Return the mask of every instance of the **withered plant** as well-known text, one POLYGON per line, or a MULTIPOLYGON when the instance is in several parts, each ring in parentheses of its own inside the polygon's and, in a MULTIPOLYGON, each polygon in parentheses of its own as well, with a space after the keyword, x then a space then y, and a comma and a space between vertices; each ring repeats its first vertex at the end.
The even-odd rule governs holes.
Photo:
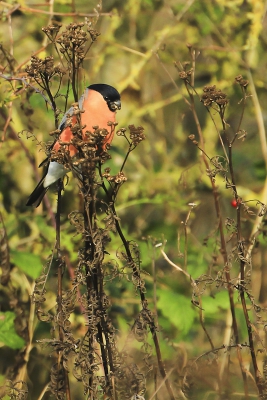
MULTIPOLYGON (((102 167, 111 156, 104 139, 116 129, 116 124, 110 122, 110 131, 97 126, 87 130, 84 138, 81 122, 81 113, 85 111, 79 108, 79 103, 81 66, 87 53, 99 34, 87 23, 72 23, 62 32, 60 24, 53 24, 43 29, 54 50, 55 56, 49 56, 44 59, 32 55, 29 65, 25 69, 26 75, 21 79, 26 89, 33 90, 41 95, 54 113, 55 129, 49 134, 61 144, 58 151, 53 150, 53 142, 42 146, 47 156, 47 161, 55 161, 61 164, 72 173, 77 184, 82 207, 69 213, 69 222, 81 237, 75 269, 71 283, 67 275, 68 269, 67 262, 61 248, 61 198, 64 185, 62 179, 57 182, 57 209, 55 220, 56 243, 53 254, 49 257, 41 275, 36 281, 32 299, 35 305, 38 319, 51 325, 52 337, 43 339, 38 342, 52 350, 53 362, 50 382, 44 390, 51 393, 57 399, 69 399, 73 398, 69 377, 71 373, 82 384, 85 398, 90 399, 116 399, 143 398, 146 388, 146 376, 152 367, 148 362, 146 370, 132 362, 125 351, 119 351, 117 342, 118 336, 109 316, 110 300, 105 291, 105 282, 124 275, 133 282, 133 290, 139 292, 141 308, 131 328, 132 334, 139 342, 143 342, 145 358, 149 358, 150 348, 147 342, 147 335, 149 330, 154 343, 160 373, 170 398, 175 399, 162 359, 154 317, 149 308, 145 293, 145 283, 141 277, 139 247, 125 237, 116 210, 116 198, 121 186, 127 179, 124 173, 124 167, 130 154, 145 138, 142 127, 129 126, 118 130, 117 135, 127 141, 128 148, 120 170, 112 176, 110 169, 102 167), (69 114, 66 122, 73 134, 72 143, 60 141, 59 119, 62 113, 57 106, 58 98, 65 96, 65 112, 70 98, 73 99, 72 109, 76 119, 75 124, 69 114), (120 237, 122 247, 116 252, 122 266, 105 261, 111 231, 120 237), (54 274, 56 267, 57 291, 55 310, 46 311, 48 281, 54 274), (80 338, 72 327, 71 316, 77 307, 81 310, 84 320, 84 335, 80 338), (71 158, 69 150, 70 144, 77 149, 77 155, 71 158), (63 86, 68 88, 63 94, 63 86)), ((13 382, 8 385, 8 395, 25 396, 24 387, 13 382)))
MULTIPOLYGON (((257 246, 260 235, 265 236, 266 215, 266 205, 258 200, 251 200, 252 206, 245 201, 239 193, 236 181, 236 175, 234 157, 234 147, 237 141, 242 141, 246 139, 246 132, 242 126, 246 105, 251 98, 248 91, 249 81, 241 75, 236 76, 234 84, 239 85, 241 96, 238 109, 239 115, 237 126, 230 126, 227 121, 227 111, 230 103, 227 95, 214 85, 205 86, 200 96, 195 87, 195 79, 197 52, 192 46, 188 45, 191 61, 183 63, 177 62, 175 65, 186 90, 185 100, 191 111, 197 131, 197 135, 191 134, 188 139, 200 150, 200 157, 210 182, 217 219, 216 226, 212 232, 204 241, 203 245, 206 246, 209 240, 215 240, 215 247, 213 257, 213 265, 214 269, 210 267, 211 272, 194 279, 181 267, 176 267, 190 279, 193 288, 192 302, 199 310, 200 323, 211 349, 190 362, 184 370, 183 389, 188 398, 201 398, 196 394, 197 380, 203 380, 204 375, 210 387, 220 398, 225 398, 231 393, 230 382, 231 359, 237 358, 243 383, 243 395, 245 399, 249 399, 251 385, 257 387, 259 398, 265 399, 267 395, 266 354, 265 328, 266 320, 266 310, 256 303, 251 290, 251 278, 253 263, 253 251, 257 246), (212 338, 204 321, 205 309, 203 309, 201 299, 205 292, 211 290, 216 291, 227 289, 229 301, 232 322, 230 328, 232 333, 229 343, 223 343, 218 347, 214 345, 214 338, 212 338), (220 155, 207 155, 205 143, 210 139, 204 136, 196 106, 197 100, 202 103, 213 123, 221 148, 220 155), (226 189, 231 191, 232 203, 236 210, 236 218, 232 219, 225 216, 222 210, 219 187, 217 181, 218 176, 223 177, 226 189), (241 306, 247 331, 247 338, 244 342, 240 338, 240 323, 237 318, 237 299, 241 306), (251 371, 246 368, 241 349, 248 349, 251 357, 251 371), (251 234, 247 235, 243 222, 249 222, 251 227, 251 234), (220 363, 222 353, 228 354, 228 363, 220 363), (236 352, 233 357, 233 348, 236 352), (208 361, 203 363, 203 359, 208 361)), ((187 240, 187 226, 191 211, 197 204, 190 204, 191 208, 185 222, 185 235, 187 240)), ((163 249, 161 254, 170 262, 163 249)))
MULTIPOLYGON (((13 366, 8 358, 1 363, 8 379, 0 389, 0 398, 27 399, 34 392, 39 399, 121 399, 142 400, 149 395, 149 399, 194 399, 267 398, 266 327, 266 311, 254 299, 251 282, 254 255, 261 240, 266 239, 266 195, 263 201, 244 199, 238 185, 239 171, 236 167, 235 150, 247 137, 243 122, 247 104, 252 100, 248 80, 239 75, 234 82, 240 93, 240 102, 236 107, 238 118, 229 126, 228 109, 233 106, 226 93, 212 84, 205 86, 200 95, 195 85, 196 51, 189 45, 190 63, 176 63, 184 93, 184 99, 192 114, 196 129, 189 137, 186 150, 198 148, 201 181, 207 178, 206 192, 210 191, 217 219, 208 235, 198 245, 198 252, 208 255, 201 266, 204 275, 196 276, 192 272, 199 258, 190 242, 190 222, 198 212, 198 197, 189 202, 189 211, 183 203, 185 190, 177 193, 175 185, 179 179, 176 161, 184 149, 178 145, 173 153, 163 146, 163 165, 171 154, 163 179, 172 184, 152 187, 149 200, 159 191, 161 206, 166 201, 169 213, 163 213, 156 228, 168 237, 167 226, 176 233, 175 217, 186 211, 181 234, 178 226, 178 258, 183 258, 182 267, 173 263, 156 238, 147 242, 152 245, 153 295, 153 313, 151 309, 142 270, 138 244, 127 238, 117 211, 117 199, 127 179, 125 166, 132 153, 144 139, 144 128, 132 125, 118 130, 112 122, 107 131, 100 126, 88 127, 85 135, 78 100, 84 89, 83 69, 87 55, 99 34, 86 19, 85 24, 75 23, 65 27, 54 20, 44 31, 48 57, 38 56, 40 49, 32 56, 26 55, 28 66, 26 70, 17 65, 12 53, 12 34, 10 38, 10 52, 0 44, 0 77, 8 84, 3 101, 11 106, 0 108, 0 114, 4 122, 2 142, 7 138, 18 141, 38 180, 36 164, 23 138, 34 139, 48 158, 61 164, 72 174, 78 205, 66 215, 62 195, 67 180, 57 182, 57 211, 55 216, 48 196, 44 198, 44 209, 49 218, 34 213, 34 225, 42 235, 40 226, 47 228, 51 223, 55 245, 34 287, 28 270, 10 258, 8 235, 10 227, 4 225, 5 215, 0 215, 0 234, 1 298, 5 307, 14 311, 10 326, 20 334, 20 347, 16 348, 13 366), (131 288, 134 314, 129 324, 127 339, 124 343, 112 314, 112 295, 108 288, 122 280, 131 288), (50 143, 40 143, 32 132, 31 117, 33 111, 28 100, 34 91, 48 110, 53 110, 54 125, 50 143), (105 145, 107 136, 116 131, 118 138, 126 144, 126 153, 120 167, 114 173, 107 165, 114 151, 105 145), (199 107, 213 121, 212 138, 216 132, 219 145, 218 154, 209 154, 207 143, 209 139, 202 128, 199 107), (22 117, 26 116, 25 130, 18 136, 12 120, 12 100, 14 95, 27 101, 21 105, 22 117), (215 324, 208 320, 203 300, 213 301, 218 294, 226 294, 215 324), (70 105, 76 118, 76 122, 66 114, 66 121, 73 134, 72 143, 62 142, 58 124, 70 105), (168 283, 168 272, 159 268, 166 261, 185 275, 192 287, 176 278, 173 286, 168 283), (186 341, 179 317, 192 311, 186 341), (31 371, 43 367, 39 357, 46 354, 45 367, 52 364, 50 376, 31 371), (67 229, 76 251, 65 251, 64 238, 67 229), (169 352, 168 366, 164 365, 158 335, 169 352), (231 215, 225 214, 224 201, 228 194, 234 205, 231 215), (179 302, 180 289, 187 292, 184 311, 179 302), (166 330, 159 331, 157 321, 170 323, 166 330), (70 144, 77 149, 77 156, 70 158, 70 144), (159 247, 165 260, 156 260, 156 252, 159 247), (173 212, 170 199, 180 199, 173 212), (56 153, 53 149, 54 141, 59 141, 60 148, 56 153), (138 350, 128 349, 133 341, 138 350), (114 251, 113 238, 119 242, 114 251), (23 276, 26 283, 17 282, 23 276), (54 290, 57 300, 51 299, 54 290), (168 295, 162 301, 162 292, 168 295), (166 225, 161 222, 166 217, 166 225)), ((156 32, 160 40, 144 53, 143 41, 138 53, 142 58, 138 71, 159 46, 164 52, 170 40, 166 33, 174 35, 187 6, 197 2, 187 2, 181 14, 175 14, 174 30, 168 28, 156 32)), ((17 250, 22 259, 30 248, 39 260, 40 250, 27 235, 31 229, 31 211, 21 202, 21 222, 27 221, 22 242, 31 241, 17 250)), ((181 138, 161 129, 161 124, 151 117, 152 135, 151 144, 161 147, 161 135, 174 148, 181 138)), ((173 104, 179 98, 179 94, 158 102, 152 102, 142 109, 144 119, 160 107, 173 104)), ((150 176, 146 175, 146 183, 161 175, 151 173, 158 162, 152 153, 150 176)), ((4 2, 12 33, 11 15, 18 7, 4 2)), ((173 118, 172 132, 182 130, 173 118)), ((72 12, 74 19, 80 17, 79 13, 72 12)), ((135 70, 130 82, 135 83, 135 70)), ((140 11, 147 2, 140 2, 140 11)), ((207 213, 205 224, 210 227, 207 213)), ((158 87, 165 87, 164 79, 158 87)), ((147 90, 147 85, 141 85, 142 90, 147 90)), ((67 187, 65 199, 69 196, 67 187)))

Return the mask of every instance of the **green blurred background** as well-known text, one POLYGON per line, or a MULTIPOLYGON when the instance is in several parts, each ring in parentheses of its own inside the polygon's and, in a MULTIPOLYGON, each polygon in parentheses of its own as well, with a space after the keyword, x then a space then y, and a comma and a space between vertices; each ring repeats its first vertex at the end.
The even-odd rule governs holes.
MULTIPOLYGON (((136 241, 139 245, 150 307, 153 311, 153 266, 156 270, 157 286, 157 306, 162 350, 165 359, 181 372, 187 359, 201 354, 210 349, 206 336, 200 326, 197 309, 191 305, 192 288, 189 280, 164 260, 155 244, 166 241, 165 250, 171 260, 184 268, 196 279, 203 274, 215 277, 223 267, 219 252, 216 215, 210 183, 199 151, 187 137, 198 133, 187 100, 187 94, 174 63, 191 62, 188 43, 196 50, 195 88, 200 96, 205 85, 215 85, 228 95, 229 101, 226 113, 230 139, 234 134, 242 111, 241 92, 234 78, 240 74, 250 81, 246 109, 241 128, 247 132, 245 140, 236 140, 233 150, 234 167, 239 194, 245 201, 257 199, 267 202, 264 193, 266 162, 266 149, 265 136, 259 134, 260 124, 266 121, 266 2, 253 0, 139 0, 111 1, 103 0, 101 13, 95 27, 101 34, 86 57, 81 75, 80 90, 89 84, 103 82, 115 86, 122 95, 122 109, 117 115, 119 127, 126 127, 130 124, 144 127, 146 138, 129 157, 124 170, 128 180, 121 189, 117 201, 117 208, 123 229, 128 239, 136 241), (189 202, 197 205, 191 212, 185 233, 184 223, 190 209, 189 202)), ((1 122, 0 175, 0 208, 8 237, 8 242, 11 253, 13 285, 25 301, 33 278, 37 277, 43 264, 54 246, 54 230, 45 206, 35 210, 26 208, 25 204, 38 179, 32 165, 38 166, 45 156, 34 140, 25 138, 31 131, 39 141, 50 141, 49 132, 55 128, 53 114, 40 95, 19 90, 20 82, 0 79, 1 122)), ((69 22, 85 20, 82 16, 66 16, 70 12, 90 14, 97 8, 97 2, 75 0, 70 4, 64 0, 39 5, 35 1, 0 2, 2 17, 0 29, 2 52, 0 59, 1 72, 6 76, 19 76, 34 53, 42 58, 54 52, 41 29, 54 19, 66 26, 69 22), (5 56, 7 51, 15 60, 11 71, 5 56)), ((139 308, 139 301, 131 282, 121 279, 106 284, 112 303, 111 314, 123 344, 139 308)), ((227 292, 213 283, 203 288, 203 303, 207 328, 217 348, 224 343, 229 309, 227 292)), ((80 242, 68 220, 68 213, 80 207, 75 182, 71 177, 63 196, 62 243, 65 253, 74 267, 80 242)), ((260 247, 253 257, 252 291, 257 302, 266 303, 266 244, 263 236, 260 240, 260 247)), ((223 154, 217 132, 206 109, 196 96, 196 108, 204 135, 206 152, 210 157, 223 154)), ((234 195, 225 185, 222 177, 217 176, 223 218, 235 218, 236 210, 231 204, 234 195)), ((122 138, 115 137, 110 152, 112 159, 106 163, 115 175, 122 164, 127 147, 122 138)), ((242 219, 244 240, 248 240, 256 217, 244 214, 242 219)), ((118 237, 113 234, 107 258, 113 262, 120 244, 118 237)), ((32 380, 32 368, 40 368, 40 348, 34 347, 29 372, 32 380)), ((42 323, 35 328, 35 338, 49 337, 49 328, 42 323)), ((241 340, 247 340, 242 314, 237 303, 241 340)), ((53 278, 47 287, 51 308, 55 300, 53 278)), ((49 366, 48 361, 38 379, 41 386, 46 382, 49 366)), ((78 313, 73 318, 73 325, 82 330, 82 318, 78 313)), ((2 294, 2 312, 10 309, 6 296, 2 294)), ((55 211, 57 198, 51 191, 48 195, 55 211)), ((233 263, 232 277, 238 275, 238 266, 233 263)), ((64 100, 59 99, 58 106, 64 108, 64 100)), ((229 239, 229 251, 235 243, 229 239)), ((1 347, 0 352, 7 353, 6 347, 1 347)), ((1 373, 5 372, 6 366, 1 365, 1 373)), ((205 388, 213 386, 208 382, 205 388)))

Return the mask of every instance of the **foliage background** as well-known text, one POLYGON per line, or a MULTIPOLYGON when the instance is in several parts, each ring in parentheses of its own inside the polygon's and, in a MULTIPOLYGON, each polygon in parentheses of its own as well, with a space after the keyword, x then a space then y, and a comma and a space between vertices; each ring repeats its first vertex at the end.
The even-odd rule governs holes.
MULTIPOLYGON (((149 300, 153 309, 153 268, 156 268, 157 305, 162 351, 167 364, 182 369, 188 360, 211 349, 206 337, 200 326, 197 309, 191 304, 191 288, 189 280, 167 263, 154 244, 167 241, 165 249, 170 259, 186 268, 194 279, 214 268, 214 273, 219 270, 220 261, 214 263, 214 253, 219 258, 216 230, 216 218, 210 184, 199 152, 188 138, 189 134, 198 134, 186 99, 186 93, 174 63, 190 61, 188 43, 199 53, 196 64, 195 87, 201 95, 203 85, 214 84, 229 95, 229 104, 226 116, 227 121, 235 130, 241 113, 240 91, 234 80, 240 73, 250 81, 249 91, 254 95, 249 99, 242 126, 247 132, 246 140, 237 140, 234 149, 234 164, 239 192, 244 200, 259 199, 265 203, 266 140, 264 133, 266 94, 266 3, 258 0, 187 0, 141 0, 111 1, 103 0, 101 13, 96 26, 101 35, 84 62, 81 88, 91 83, 104 82, 115 86, 122 95, 122 109, 118 115, 119 128, 133 124, 144 126, 147 138, 129 158, 125 170, 128 180, 120 192, 117 202, 117 207, 125 233, 139 244, 149 300), (196 203, 186 227, 185 222, 190 208, 189 203, 196 203)), ((33 94, 29 97, 17 88, 19 84, 0 79, 0 111, 2 136, 0 156, 0 208, 7 234, 11 255, 13 282, 22 299, 27 303, 32 284, 54 245, 54 231, 51 225, 51 217, 42 206, 34 211, 25 206, 26 199, 34 187, 37 177, 33 165, 38 166, 44 156, 36 147, 36 142, 26 139, 26 134, 18 135, 23 129, 34 133, 38 140, 46 142, 50 139, 48 133, 54 129, 53 115, 39 94, 33 94)), ((97 6, 96 1, 76 1, 71 3, 61 0, 41 5, 31 1, 0 2, 2 17, 0 28, 2 46, 15 58, 14 69, 18 71, 26 66, 32 53, 44 58, 51 50, 41 29, 55 19, 66 25, 74 20, 83 21, 83 16, 67 16, 68 12, 91 14, 97 6)), ((130 282, 119 280, 110 284, 108 289, 112 302, 111 314, 124 344, 138 308, 139 301, 130 282)), ((227 292, 214 288, 204 290, 203 301, 207 328, 217 348, 224 343, 229 316, 227 292)), ((70 211, 77 208, 79 202, 74 182, 71 177, 63 198, 63 245, 66 254, 73 265, 79 240, 74 234, 67 217, 70 211)), ((35 345, 35 340, 48 335, 48 328, 41 323, 34 328, 34 339, 28 372, 30 381, 38 379, 40 387, 45 385, 50 368, 49 359, 42 358, 43 349, 35 345)), ((263 237, 259 250, 253 255, 252 291, 257 302, 266 306, 267 271, 266 266, 266 244, 263 237)), ((212 156, 223 153, 217 133, 203 105, 197 101, 196 106, 205 138, 206 153, 212 156)), ((218 177, 216 181, 220 188, 223 217, 235 218, 235 209, 231 206, 232 192, 226 189, 224 180, 218 177)), ((125 144, 116 136, 111 149, 112 159, 108 163, 114 174, 124 160, 125 144)), ((254 219, 244 216, 244 235, 248 238, 253 227, 254 219)), ((0 350, 2 361, 8 353, 10 366, 16 353, 3 346, 0 350)), ((110 245, 110 259, 115 258, 119 240, 114 236, 110 245)), ((239 320, 242 341, 246 339, 246 330, 241 312, 239 320)), ((1 311, 11 309, 3 293, 1 311)), ((50 286, 51 308, 55 299, 53 282, 50 286)), ((82 318, 76 314, 77 330, 82 329, 82 318)), ((56 206, 56 195, 49 193, 54 210, 56 206)), ((0 361, 0 373, 5 374, 7 365, 0 361)), ((33 386, 33 399, 42 391, 33 386)), ((2 73, 6 72, 6 65, 0 61, 2 73)), ((249 366, 249 356, 244 356, 249 366)))

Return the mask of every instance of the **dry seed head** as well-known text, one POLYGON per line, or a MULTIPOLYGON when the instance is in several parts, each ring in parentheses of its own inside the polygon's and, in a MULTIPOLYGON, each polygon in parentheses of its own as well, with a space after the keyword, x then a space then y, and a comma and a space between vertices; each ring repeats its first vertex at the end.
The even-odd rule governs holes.
POLYGON ((114 127, 118 125, 118 123, 116 122, 108 121, 107 124, 109 126, 114 126, 114 127))
POLYGON ((243 78, 243 77, 241 74, 235 77, 236 82, 240 82, 243 78))
POLYGON ((190 68, 187 72, 186 70, 187 66, 191 63, 188 62, 184 62, 186 63, 183 63, 183 66, 184 70, 180 72, 179 73, 179 77, 183 80, 189 82, 191 76, 193 72, 193 68, 190 68))
POLYGON ((179 77, 184 80, 187 80, 187 73, 185 71, 181 71, 179 74, 179 77))
POLYGON ((90 35, 92 42, 95 42, 100 34, 97 30, 90 28, 88 28, 88 31, 90 35))
POLYGON ((145 140, 144 129, 142 126, 136 127, 133 125, 129 125, 128 127, 130 131, 130 138, 135 146, 136 145, 137 145, 144 140, 145 140))
POLYGON ((198 145, 198 141, 195 140, 195 135, 193 134, 189 135, 188 137, 192 142, 193 144, 198 145))
POLYGON ((221 108, 225 108, 228 103, 227 95, 220 90, 221 89, 216 89, 216 85, 208 85, 210 86, 205 86, 203 89, 204 94, 201 97, 201 101, 203 102, 204 106, 208 107, 215 103, 221 108))
POLYGON ((119 172, 115 177, 115 183, 123 183, 123 182, 127 181, 127 179, 123 172, 119 172))
POLYGON ((104 177, 110 182, 114 182, 118 184, 122 184, 124 182, 128 180, 123 172, 120 172, 116 175, 110 175, 110 169, 108 168, 106 168, 104 173, 103 176, 104 177))
POLYGON ((58 32, 62 25, 61 23, 55 23, 57 24, 52 24, 42 28, 42 31, 46 33, 51 33, 58 32))
POLYGON ((82 23, 72 23, 66 27, 66 30, 62 33, 62 37, 57 40, 57 43, 61 46, 59 51, 69 58, 73 57, 73 51, 75 51, 75 56, 79 63, 84 59, 86 52, 85 46, 88 40, 88 33, 81 28, 85 25, 82 23))
POLYGON ((56 130, 52 131, 48 134, 51 136, 58 135, 62 132, 58 129, 56 130))
POLYGON ((239 75, 235 77, 235 81, 240 84, 241 87, 246 88, 248 86, 249 82, 248 80, 244 79, 242 75, 239 75))
POLYGON ((112 178, 110 174, 110 168, 106 168, 104 174, 103 172, 103 176, 106 180, 107 178, 107 181, 111 181, 112 178))
POLYGON ((30 65, 25 68, 26 73, 31 77, 32 77, 37 80, 41 77, 45 77, 49 79, 50 79, 55 75, 63 76, 67 71, 59 65, 55 66, 54 64, 54 60, 53 56, 48 56, 43 59, 43 60, 35 56, 32 56, 30 61, 30 65))
POLYGON ((107 129, 102 129, 98 130, 98 133, 101 138, 102 138, 106 137, 109 133, 107 129))
POLYGON ((119 136, 125 136, 125 132, 128 130, 126 128, 122 128, 120 129, 115 133, 119 136))
POLYGON ((216 85, 207 85, 203 88, 203 92, 212 92, 216 90, 216 85))

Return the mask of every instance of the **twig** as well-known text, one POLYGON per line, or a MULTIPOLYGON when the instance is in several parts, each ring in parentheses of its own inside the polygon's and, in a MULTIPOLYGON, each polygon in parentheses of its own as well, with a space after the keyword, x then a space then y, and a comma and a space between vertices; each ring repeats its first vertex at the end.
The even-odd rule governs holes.
POLYGON ((173 371, 174 369, 173 367, 167 374, 164 380, 162 380, 162 381, 159 386, 158 386, 156 390, 153 394, 149 399, 150 400, 152 400, 157 394, 163 385, 164 385, 166 378, 167 380, 173 371))
MULTIPOLYGON (((164 251, 165 250, 160 249, 161 252, 166 261, 176 269, 181 272, 185 274, 190 280, 193 287, 197 289, 197 285, 195 281, 187 272, 177 265, 170 260, 164 251)), ((198 296, 199 302, 199 307, 198 305, 199 312, 200 322, 203 329, 212 348, 213 349, 214 349, 214 345, 212 340, 204 324, 204 321, 201 297, 202 296, 198 296)), ((158 244, 157 247, 158 247, 162 244, 158 244)))
MULTIPOLYGON (((19 9, 25 12, 42 14, 47 15, 53 15, 62 16, 69 17, 67 16, 82 17, 95 17, 96 13, 88 13, 68 12, 65 13, 61 12, 56 12, 52 10, 46 11, 36 9, 20 5, 20 6, 15 9, 19 9)), ((7 3, 3 1, 0 1, 0 5, 2 4, 3 6, 11 8, 12 6, 12 10, 13 12, 13 8, 12 5, 7 3)), ((108 13, 101 13, 98 15, 111 17, 113 16, 112 12, 108 13)))
MULTIPOLYGON (((163 362, 160 348, 158 338, 156 331, 156 327, 153 320, 149 322, 150 333, 151 332, 157 356, 159 370, 165 382, 166 388, 171 400, 175 400, 175 397, 169 381, 167 376, 163 362)), ((138 281, 140 281, 140 274, 136 266, 130 250, 129 243, 126 239, 121 229, 118 216, 117 215, 114 203, 112 203, 112 211, 115 217, 115 221, 116 229, 123 243, 129 262, 132 267, 133 272, 133 276, 137 278, 138 281)), ((144 293, 138 285, 138 287, 141 300, 143 307, 146 303, 146 298, 144 293)))
MULTIPOLYGON (((62 286, 63 272, 64 268, 63 267, 65 263, 62 256, 61 251, 60 228, 61 224, 60 223, 61 201, 61 195, 63 184, 61 178, 58 182, 58 195, 57 202, 56 225, 56 239, 57 261, 58 265, 57 274, 57 304, 58 326, 59 340, 63 344, 65 339, 63 326, 64 326, 63 316, 62 301, 63 301, 62 296, 62 286)), ((58 351, 58 368, 64 368, 65 388, 65 392, 67 400, 71 400, 71 397, 69 381, 68 372, 64 366, 62 361, 62 355, 61 351, 58 351)))
MULTIPOLYGON (((248 335, 250 351, 254 370, 256 383, 261 397, 263 394, 263 389, 261 381, 261 376, 260 372, 258 368, 252 332, 252 328, 248 311, 245 298, 245 266, 248 259, 246 259, 242 235, 241 216, 241 205, 239 205, 236 210, 237 222, 236 221, 237 241, 237 249, 238 255, 240 262, 240 281, 239 290, 243 312, 245 317, 248 335)), ((229 152, 229 168, 231 179, 231 186, 235 194, 236 201, 238 202, 239 197, 237 191, 233 162, 232 148, 235 138, 229 142, 228 150, 229 152)), ((238 131, 240 130, 241 124, 243 119, 244 111, 246 103, 246 89, 242 87, 243 97, 243 105, 242 109, 241 118, 239 122, 238 131)), ((224 118, 221 118, 223 128, 225 131, 225 123, 224 118)))
MULTIPOLYGON (((228 260, 226 244, 224 233, 223 224, 220 207, 218 190, 212 177, 210 179, 214 200, 216 213, 219 225, 219 229, 221 244, 221 253, 223 257, 224 261, 224 271, 227 282, 227 286, 229 297, 230 306, 232 317, 233 328, 235 339, 235 344, 239 343, 239 339, 238 328, 235 309, 233 287, 232 289, 230 273, 228 267, 228 260)), ((204 139, 202 131, 196 111, 194 97, 190 90, 189 91, 188 82, 185 80, 184 82, 189 96, 191 105, 191 109, 193 116, 197 129, 202 149, 204 149, 204 139)), ((237 346, 237 354, 241 370, 244 385, 245 395, 248 399, 248 391, 246 373, 243 365, 242 356, 237 346)), ((207 170, 209 169, 209 165, 206 156, 202 151, 202 158, 204 163, 207 170)))
MULTIPOLYGON (((188 272, 184 270, 176 264, 171 261, 168 257, 166 253, 165 253, 163 249, 160 249, 161 253, 166 261, 172 266, 176 269, 181 272, 189 278, 191 282, 193 282, 195 285, 195 282, 191 276, 188 272)), ((158 247, 162 245, 161 243, 157 245, 155 246, 158 247)))
POLYGON ((212 350, 210 350, 202 354, 196 358, 195 358, 193 362, 196 362, 203 357, 208 356, 206 355, 213 354, 221 350, 223 350, 227 351, 232 348, 237 348, 237 347, 241 349, 244 347, 250 348, 248 347, 250 346, 246 343, 239 343, 241 344, 227 345, 223 345, 219 347, 215 348, 212 350))
POLYGON ((255 109, 256 118, 259 131, 260 142, 261 144, 261 149, 265 164, 265 165, 267 171, 267 144, 266 133, 260 104, 256 90, 253 79, 251 74, 250 69, 247 69, 247 73, 248 75, 250 88, 252 95, 252 99, 255 109))
POLYGON ((23 83, 26 87, 30 87, 32 89, 37 93, 41 95, 44 99, 51 107, 53 110, 53 105, 51 101, 44 95, 42 91, 31 84, 27 81, 27 78, 23 77, 8 76, 3 74, 0 74, 0 78, 2 78, 8 81, 19 81, 23 83))
MULTIPOLYGON (((266 133, 263 116, 261 106, 258 97, 254 82, 250 69, 247 69, 248 77, 252 95, 252 99, 255 109, 256 120, 257 122, 262 152, 265 163, 265 167, 267 171, 267 144, 266 133)), ((255 220, 253 226, 250 236, 250 243, 246 251, 246 258, 251 258, 251 254, 254 247, 255 243, 256 236, 258 236, 260 232, 259 231, 260 224, 263 218, 263 214, 262 216, 257 215, 255 220)), ((261 197, 261 201, 265 204, 267 203, 267 177, 266 177, 263 188, 261 197)))

